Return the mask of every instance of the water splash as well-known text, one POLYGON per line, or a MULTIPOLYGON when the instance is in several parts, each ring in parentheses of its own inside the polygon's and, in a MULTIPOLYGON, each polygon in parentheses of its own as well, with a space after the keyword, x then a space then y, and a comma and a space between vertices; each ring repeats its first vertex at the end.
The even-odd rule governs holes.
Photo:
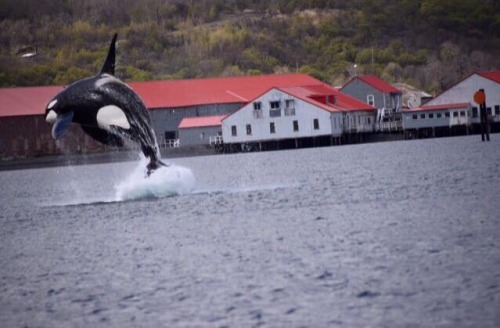
POLYGON ((146 177, 144 167, 148 160, 143 158, 129 176, 123 181, 115 185, 115 201, 121 201, 141 199, 159 198, 187 194, 192 192, 195 184, 195 179, 192 171, 188 168, 171 164, 167 167, 161 167, 154 172, 150 177, 146 177))

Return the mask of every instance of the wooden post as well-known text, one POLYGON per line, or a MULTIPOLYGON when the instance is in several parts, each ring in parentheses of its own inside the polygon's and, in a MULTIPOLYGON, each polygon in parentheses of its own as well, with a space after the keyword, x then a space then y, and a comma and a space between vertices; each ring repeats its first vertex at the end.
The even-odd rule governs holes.
POLYGON ((490 141, 488 125, 488 115, 486 107, 486 96, 484 90, 484 89, 479 89, 474 95, 474 100, 478 105, 479 103, 480 117, 480 125, 482 141, 490 141))

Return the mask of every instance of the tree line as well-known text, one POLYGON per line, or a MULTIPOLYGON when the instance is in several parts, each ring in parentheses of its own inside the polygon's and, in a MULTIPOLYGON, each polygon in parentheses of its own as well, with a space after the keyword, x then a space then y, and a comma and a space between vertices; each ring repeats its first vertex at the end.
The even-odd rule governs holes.
POLYGON ((125 80, 132 81, 295 72, 307 73, 336 86, 344 83, 354 74, 375 74, 391 82, 407 82, 430 92, 441 92, 474 71, 500 69, 500 2, 493 0, 405 0, 401 1, 381 0, 225 0, 140 0, 1 0, 0 6, 0 86, 63 85, 97 72, 102 64, 112 33, 119 32, 117 67, 117 76, 125 80), (36 51, 36 56, 22 56, 36 51))

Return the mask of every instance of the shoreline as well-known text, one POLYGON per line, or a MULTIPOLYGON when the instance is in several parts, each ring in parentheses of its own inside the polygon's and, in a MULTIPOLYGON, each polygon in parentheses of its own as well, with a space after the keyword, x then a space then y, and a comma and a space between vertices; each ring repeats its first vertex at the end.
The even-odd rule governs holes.
MULTIPOLYGON (((139 149, 114 149, 107 151, 98 153, 80 154, 64 154, 7 160, 0 160, 0 171, 18 170, 51 167, 98 164, 133 161, 139 160, 141 154, 139 149)), ((163 160, 168 159, 204 156, 217 155, 223 155, 224 153, 218 152, 212 147, 204 145, 202 146, 193 146, 178 148, 160 148, 161 157, 163 160)), ((464 137, 468 135, 457 135, 429 138, 404 139, 402 135, 398 134, 378 134, 369 137, 360 142, 349 142, 339 145, 333 145, 329 147, 335 147, 358 144, 377 143, 382 142, 405 141, 429 139, 452 137, 464 137)), ((468 136, 474 135, 479 138, 481 137, 474 133, 468 136)), ((288 149, 294 148, 283 148, 283 150, 288 149)), ((489 135, 497 134, 494 132, 489 135)))
MULTIPOLYGON (((51 167, 80 165, 99 164, 121 162, 140 160, 140 150, 111 150, 106 152, 83 154, 66 154, 52 155, 28 158, 5 160, 0 160, 0 171, 18 170, 51 167)), ((211 155, 218 155, 213 148, 201 147, 189 147, 187 148, 161 148, 160 151, 163 159, 168 158, 172 158, 189 157, 211 155)))

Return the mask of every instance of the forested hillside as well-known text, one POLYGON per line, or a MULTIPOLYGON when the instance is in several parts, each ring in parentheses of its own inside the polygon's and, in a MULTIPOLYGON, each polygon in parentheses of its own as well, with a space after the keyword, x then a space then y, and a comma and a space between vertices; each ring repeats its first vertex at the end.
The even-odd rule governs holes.
POLYGON ((102 64, 113 32, 119 32, 117 75, 127 81, 158 79, 171 79, 268 73, 305 72, 334 85, 342 84, 353 74, 376 74, 389 81, 406 81, 431 92, 438 92, 450 86, 473 71, 500 69, 500 0, 405 0, 401 1, 379 0, 264 0, 85 0, 0 0, 0 86, 62 85, 96 73, 102 64), (22 56, 36 51, 36 56, 22 56))

